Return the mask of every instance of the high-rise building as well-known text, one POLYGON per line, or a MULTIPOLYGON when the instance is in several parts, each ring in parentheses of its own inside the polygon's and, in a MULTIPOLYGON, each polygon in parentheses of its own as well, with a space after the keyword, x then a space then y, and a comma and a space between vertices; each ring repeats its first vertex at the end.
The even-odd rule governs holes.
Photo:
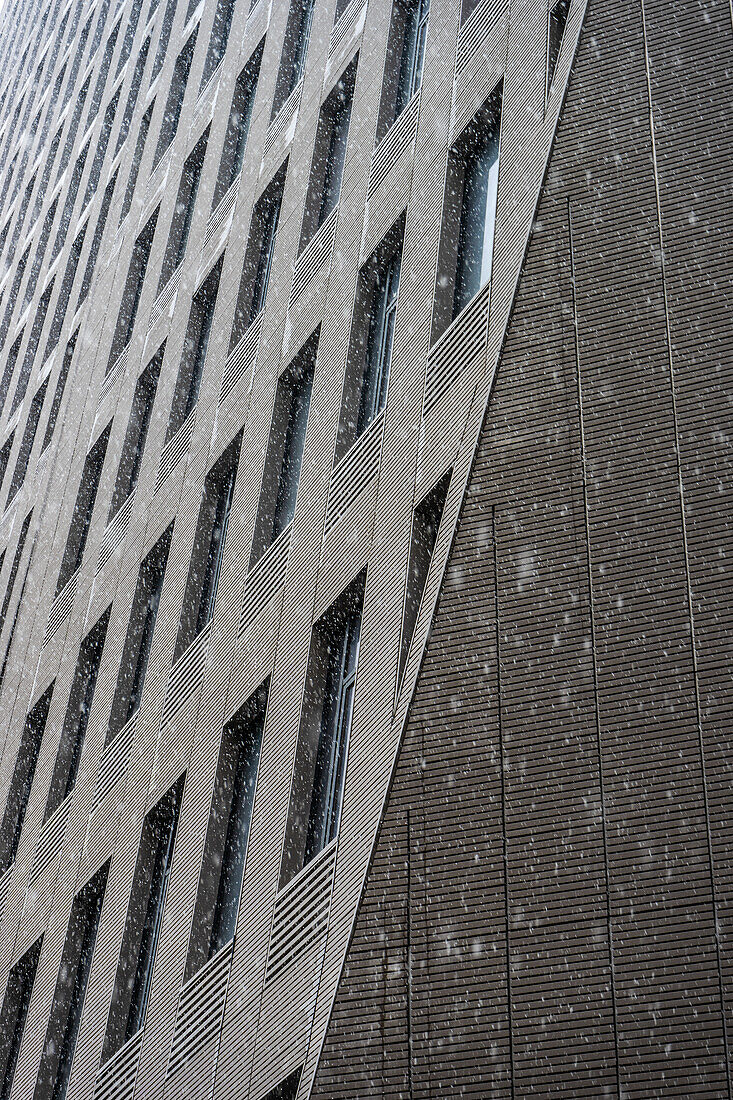
POLYGON ((99 0, 7 0, 0 28, 0 1100, 289 1100, 382 1097, 732 1097, 733 967, 731 580, 733 305, 730 66, 733 11, 725 0, 99 0))

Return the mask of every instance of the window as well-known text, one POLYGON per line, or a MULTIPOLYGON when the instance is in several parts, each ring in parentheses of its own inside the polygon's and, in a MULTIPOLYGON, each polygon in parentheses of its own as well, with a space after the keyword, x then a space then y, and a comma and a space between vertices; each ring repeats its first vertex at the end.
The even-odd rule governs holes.
POLYGON ((21 528, 18 542, 7 584, 2 606, 0 610, 0 631, 4 625, 17 576, 32 518, 32 509, 24 519, 21 528))
POLYGON ((218 0, 216 8, 199 90, 202 91, 213 75, 225 53, 231 29, 232 19, 236 0, 218 0))
POLYGON ((156 150, 154 161, 154 167, 156 167, 171 144, 175 137, 179 123, 198 32, 194 31, 176 60, 172 79, 162 121, 158 144, 156 150))
POLYGON ((264 307, 272 268, 287 165, 285 163, 254 207, 240 284, 229 350, 231 352, 255 318, 264 307))
POLYGON ((429 0, 395 0, 390 29, 377 135, 377 141, 381 138, 405 108, 421 85, 430 4, 429 0))
POLYGON ((337 454, 338 459, 368 427, 385 406, 391 363, 399 284, 404 224, 401 220, 389 234, 359 275, 350 343, 348 366, 344 388, 337 454))
POLYGON ((78 328, 67 343, 56 386, 42 445, 41 452, 45 451, 50 442, 54 432, 67 379, 79 332, 78 328))
POLYGON ((272 110, 273 119, 304 75, 306 59, 312 24, 315 0, 292 0, 288 18, 272 110))
POLYGON ((10 317, 16 302, 20 286, 30 254, 30 244, 28 246, 18 262, 13 282, 10 288, 9 294, 2 325, 0 327, 0 349, 4 344, 5 338, 10 330, 9 325, 10 317))
MULTIPOLYGON (((88 179, 82 204, 82 211, 86 208, 92 197, 95 193, 100 179, 102 167, 109 143, 120 96, 119 88, 106 109, 103 121, 98 135, 95 153, 88 179)), ((66 232, 68 227, 64 227, 64 239, 66 232)))
POLYGON ((57 345, 60 337, 70 300, 72 287, 75 279, 79 261, 85 238, 87 227, 86 223, 73 242, 67 262, 47 340, 43 358, 44 363, 57 345))
POLYGON ((172 438, 185 421, 197 402, 202 378, 204 365, 215 309, 222 263, 220 259, 194 296, 180 365, 173 400, 167 435, 167 439, 172 438))
POLYGON ((118 20, 107 40, 97 80, 92 98, 84 132, 87 132, 95 119, 100 106, 107 77, 111 69, 111 63, 122 20, 118 20))
POLYGON ((280 888, 332 841, 338 832, 345 778, 347 750, 353 710, 365 576, 363 572, 349 587, 313 628, 308 663, 280 879, 280 888))
POLYGON ((104 1062, 144 1026, 170 873, 183 785, 183 776, 148 813, 143 822, 140 844, 133 880, 102 1057, 104 1062))
POLYGON ((465 130, 450 153, 446 184, 432 337, 436 338, 489 281, 491 277, 499 169, 499 148, 502 92, 501 84, 465 130))
POLYGON ((81 564, 92 518, 111 428, 111 423, 104 430, 86 457, 57 584, 56 595, 63 589, 81 564))
POLYGON ((289 1074, 289 1075, 274 1088, 267 1093, 263 1100, 295 1100, 302 1072, 302 1066, 289 1074))
POLYGON ((323 105, 320 112, 301 237, 301 249, 307 245, 318 229, 338 203, 344 170, 356 70, 356 58, 351 64, 323 105))
POLYGON ((216 208, 241 171, 249 130, 259 75, 264 43, 260 43, 249 62, 239 76, 236 82, 213 199, 212 209, 216 208))
POLYGON ((294 514, 303 456, 319 334, 317 332, 308 342, 293 364, 278 380, 265 464, 250 567, 254 564, 289 524, 294 514))
POLYGON ((71 1073, 75 1047, 80 1027, 109 869, 107 863, 76 896, 72 905, 53 1001, 51 1013, 33 1100, 65 1100, 71 1073))
POLYGON ((407 582, 398 676, 398 683, 401 679, 415 628, 429 568, 444 508, 451 475, 449 470, 417 506, 413 514, 411 543, 408 564, 407 582))
POLYGON ((26 718, 8 794, 0 832, 0 870, 4 871, 12 864, 17 853, 48 714, 54 685, 51 684, 33 707, 26 718))
POLYGON ((119 224, 125 219, 130 210, 139 172, 153 112, 155 99, 149 105, 142 117, 125 193, 120 213, 119 224))
POLYGON ((233 938, 235 931, 249 835, 268 696, 268 685, 264 684, 225 726, 223 731, 201 875, 198 889, 192 936, 186 968, 186 980, 190 979, 204 963, 233 938))
POLYGON ((166 55, 171 33, 178 0, 168 0, 164 13, 160 31, 160 35, 151 73, 151 85, 161 70, 166 55))
POLYGON ((54 285, 53 278, 44 291, 39 301, 15 390, 11 405, 11 415, 20 405, 25 397, 38 346, 45 322, 54 285))
POLYGON ((159 294, 182 261, 186 250, 206 151, 209 133, 208 128, 184 164, 158 285, 159 294))
POLYGON ((12 433, 5 442, 0 450, 0 488, 3 484, 14 442, 14 433, 12 433))
POLYGON ((11 969, 4 997, 0 1019, 0 1100, 9 1100, 25 1025, 27 1017, 43 939, 39 939, 11 969))
POLYGON ((570 0, 559 0, 549 10, 548 27, 547 76, 547 94, 550 89, 559 57, 570 8, 570 0))
POLYGON ((240 434, 227 449, 209 473, 205 482, 184 598, 181 620, 176 644, 174 661, 178 659, 191 643, 213 618, 217 589, 221 571, 241 444, 240 434))
POLYGON ((131 495, 137 484, 151 418, 161 368, 165 352, 165 342, 138 379, 134 393, 130 416, 121 454, 108 520, 109 523, 131 495))
POLYGON ((107 738, 107 744, 137 711, 140 705, 148 663, 152 649, 155 626, 163 585, 172 532, 172 525, 158 541, 140 566, 123 653, 114 696, 107 738))
MULTIPOLYGON (((68 164, 74 145, 81 116, 89 90, 91 78, 91 73, 80 89, 70 122, 66 140, 56 175, 56 184, 68 164)), ((61 135, 61 129, 58 135, 59 139, 61 135)), ((42 197, 39 192, 39 199, 42 197)))
MULTIPOLYGON (((58 205, 58 199, 55 198, 44 219, 35 253, 33 263, 30 270, 24 293, 23 306, 27 305, 31 300, 37 289, 38 283, 38 278, 44 257, 58 205)), ((73 175, 69 191, 73 190, 76 176, 73 175)), ((86 156, 86 150, 81 154, 82 158, 86 156)))
POLYGON ((81 643, 78 659, 62 730, 60 742, 45 811, 46 821, 71 793, 75 785, 102 655, 111 609, 107 610, 81 643))
MULTIPOLYGON (((9 505, 24 482, 29 463, 48 384, 47 378, 36 393, 31 403, 14 471, 9 490, 6 507, 9 505)), ((2 482, 2 477, 0 477, 0 485, 2 482)))
POLYGON ((142 0, 134 0, 130 14, 122 47, 118 60, 116 69, 115 78, 119 75, 123 67, 130 56, 138 24, 142 6, 142 0))
POLYGON ((90 248, 77 302, 77 310, 86 298, 91 286, 94 271, 113 195, 117 180, 118 173, 116 172, 106 186, 99 212, 91 247, 90 248))
POLYGON ((16 339, 9 351, 2 377, 0 384, 0 414, 3 410, 16 365, 23 339, 24 333, 24 329, 16 339))
POLYGON ((131 339, 138 310, 157 221, 158 210, 156 210, 135 242, 123 294, 107 367, 107 374, 111 370, 118 358, 131 339))
POLYGON ((138 97, 151 42, 150 35, 145 40, 138 54, 125 108, 116 144, 115 155, 118 153, 127 138, 138 97))

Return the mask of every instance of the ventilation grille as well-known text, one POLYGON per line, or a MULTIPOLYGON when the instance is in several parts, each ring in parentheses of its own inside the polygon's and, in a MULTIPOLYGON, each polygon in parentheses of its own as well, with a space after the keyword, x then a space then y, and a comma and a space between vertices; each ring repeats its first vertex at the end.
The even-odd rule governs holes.
POLYGON ((68 618, 75 598, 78 574, 78 570, 72 576, 52 604, 43 643, 44 648, 59 628, 68 618))
POLYGON ((166 729, 179 711, 194 695, 203 681, 211 625, 210 622, 195 639, 173 669, 168 684, 161 719, 161 730, 166 729))
POLYGON ((226 361, 223 374, 219 399, 219 403, 223 402, 239 382, 254 366, 257 354, 262 323, 262 312, 260 312, 244 334, 226 361))
POLYGON ((125 773, 129 760, 137 719, 137 711, 114 739, 103 755, 100 762, 94 798, 95 806, 99 804, 112 789, 119 778, 125 773))
POLYGON ((174 437, 167 443, 162 452, 156 482, 155 489, 156 493, 171 474, 181 457, 187 453, 191 438, 195 419, 195 410, 193 410, 174 437))
POLYGON ((247 628, 269 601, 282 587, 287 566, 291 530, 288 526, 281 534, 257 564, 248 579, 245 587, 240 624, 240 634, 247 628))
POLYGON ((336 840, 320 854, 290 883, 279 894, 276 901, 270 940, 265 982, 269 982, 288 968, 327 928, 335 862, 336 840))
POLYGON ((117 550, 124 540, 127 532, 134 501, 134 490, 105 529, 96 569, 97 573, 102 569, 113 554, 117 550))
POLYGON ((179 1000, 174 1034, 166 1074, 170 1076, 183 1066, 195 1052, 201 1049, 212 1036, 218 1032, 224 1009, 233 945, 231 940, 182 988, 179 1000))
POLYGON ((352 33, 360 33, 363 28, 365 14, 366 10, 364 0, 351 0, 335 25, 331 34, 328 53, 329 57, 334 54, 339 47, 352 33), (357 30, 357 23, 361 24, 357 30))
POLYGON ((378 472, 381 452, 381 445, 384 417, 383 412, 359 439, 337 466, 332 476, 325 522, 324 535, 328 535, 339 522, 355 499, 378 472))
POLYGON ((94 1093, 94 1100, 126 1100, 133 1095, 138 1067, 143 1034, 142 1029, 131 1039, 106 1063, 97 1076, 94 1093))
POLYGON ((431 353, 427 364, 424 415, 428 414, 450 387, 455 379, 484 345, 488 314, 488 298, 483 292, 466 310, 459 321, 451 328, 439 342, 431 353))
POLYGON ((205 250, 210 245, 233 212, 238 192, 240 176, 238 176, 229 188, 210 217, 207 225, 204 243, 205 250))
POLYGON ((62 803, 57 810, 44 825, 41 832, 30 879, 31 884, 37 879, 48 865, 59 854, 65 831, 65 827, 71 803, 70 795, 62 803))
POLYGON ((479 4, 469 18, 462 27, 458 38, 455 70, 456 76, 460 75, 470 60, 479 53, 484 39, 488 34, 498 15, 506 10, 506 0, 486 0, 479 4))
POLYGON ((339 207, 335 207, 318 231, 313 239, 303 251, 297 261, 293 281, 290 300, 291 304, 299 297, 311 279, 320 268, 330 257, 333 246, 339 207))
POLYGON ((118 379, 124 372, 127 363, 129 352, 129 343, 124 349, 112 367, 106 375, 101 385, 98 400, 98 406, 106 398, 118 379))
POLYGON ((181 273, 181 266, 179 266, 170 278, 152 306, 150 315, 148 329, 152 328, 165 313, 171 310, 171 306, 175 299, 180 285, 181 273))
POLYGON ((302 79, 285 102, 275 118, 270 124, 265 137, 263 157, 267 155, 274 146, 282 141, 287 145, 292 139, 294 133, 302 88, 302 79))
POLYGON ((405 151, 412 148, 416 136, 419 111, 420 94, 418 90, 414 96, 376 148, 372 161, 368 186, 367 198, 370 198, 405 151))

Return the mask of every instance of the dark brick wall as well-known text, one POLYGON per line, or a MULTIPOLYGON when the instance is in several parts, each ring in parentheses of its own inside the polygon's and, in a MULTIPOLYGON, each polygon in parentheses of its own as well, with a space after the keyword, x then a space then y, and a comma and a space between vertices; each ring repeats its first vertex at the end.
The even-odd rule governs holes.
POLYGON ((720 0, 591 0, 506 344, 314 1086, 313 1097, 553 1096, 730 1097, 731 974, 731 573, 731 193, 731 8, 720 0))

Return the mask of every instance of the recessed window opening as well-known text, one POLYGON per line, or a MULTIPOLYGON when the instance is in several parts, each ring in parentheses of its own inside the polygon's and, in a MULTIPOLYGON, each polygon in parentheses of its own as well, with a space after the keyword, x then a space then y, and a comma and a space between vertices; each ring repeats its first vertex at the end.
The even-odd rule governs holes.
POLYGON ((203 371, 211 333, 223 260, 222 256, 206 278, 193 298, 181 362, 179 367, 167 433, 166 441, 172 438, 181 427, 197 403, 203 376, 203 371))
MULTIPOLYGON (((31 402, 21 443, 7 498, 6 507, 11 503, 24 482, 30 459, 48 385, 48 379, 46 379, 39 388, 31 402)), ((0 474, 4 474, 4 470, 0 470, 0 474)), ((0 476, 0 485, 2 482, 2 476, 0 476)))
POLYGON ((78 659, 66 712, 46 806, 44 820, 48 819, 71 793, 75 786, 104 646, 110 614, 109 607, 81 643, 78 659))
POLYGON ((53 682, 36 703, 27 716, 9 788, 0 831, 0 872, 6 870, 14 860, 17 853, 48 715, 54 686, 53 682))
POLYGON ((155 627, 164 581, 166 564, 172 535, 172 524, 149 553, 140 567, 112 707, 106 743, 108 744, 138 710, 141 702, 148 664, 153 644, 155 627))
POLYGON ((86 458, 78 491, 71 523, 57 583, 56 596, 63 589, 81 564, 92 519, 111 429, 111 422, 104 430, 86 458))
POLYGON ((173 75, 163 116, 159 138, 154 160, 155 169, 172 143, 176 135, 180 119, 196 43, 197 29, 191 35, 176 61, 173 75))
POLYGON ((90 289, 101 243, 112 199, 118 176, 117 170, 106 186, 99 212, 91 247, 90 248, 77 302, 77 310, 85 299, 90 289))
POLYGON ((144 820, 133 880, 102 1057, 103 1062, 109 1059, 122 1045, 144 1027, 162 925, 165 902, 171 871, 176 833, 184 782, 182 777, 147 814, 144 820))
POLYGON ((338 203, 343 178, 358 58, 355 58, 327 98, 320 111, 300 243, 301 250, 306 246, 338 203))
POLYGON ((165 352, 165 341, 139 378, 136 384, 128 425, 122 449, 112 501, 108 518, 108 524, 136 488, 149 429, 160 372, 165 352))
POLYGON ((183 261, 190 233, 209 136, 208 127, 184 164, 170 228, 169 235, 158 285, 158 295, 163 290, 169 279, 183 261))
POLYGON ((213 75, 225 53, 230 34, 236 0, 218 0, 215 13, 201 80, 199 91, 204 89, 213 75))
POLYGON ((177 660, 213 618, 216 596, 222 567, 241 444, 241 433, 227 449, 209 473, 205 482, 184 598, 181 620, 173 660, 177 660))
POLYGON ((499 172, 499 153, 502 89, 500 84, 485 105, 468 125, 450 153, 446 183, 433 322, 433 339, 437 337, 491 279, 499 172))
POLYGON ((41 1059, 33 1100, 65 1100, 71 1074, 76 1043, 80 1029, 105 892, 109 866, 107 863, 76 896, 72 905, 43 1053, 41 1059))
POLYGON ((186 980, 190 979, 206 961, 232 940, 235 933, 266 713, 269 685, 265 682, 223 728, 220 752, 186 970, 186 980))
POLYGON ((241 171, 245 153, 260 70, 261 61, 264 45, 264 40, 259 45, 238 78, 235 86, 211 209, 216 208, 241 171))
POLYGON ((386 404, 395 328, 404 228, 404 219, 399 220, 361 271, 358 279, 336 454, 337 461, 381 412, 386 404))
POLYGON ((263 1100, 295 1100, 302 1072, 302 1065, 292 1072, 281 1082, 267 1093, 263 1100))
POLYGON ((131 340, 142 293, 159 211, 159 207, 149 219, 134 245, 124 289, 107 367, 108 374, 119 357, 131 340))
POLYGON ((452 471, 448 471, 415 508, 413 515, 411 541, 409 557, 398 676, 398 684, 401 680, 415 629, 440 524, 443 513, 452 471))
POLYGON ((275 117, 303 77, 312 25, 315 0, 292 0, 285 34, 271 116, 275 117))
POLYGON ((377 132, 377 141, 381 138, 406 107, 421 85, 430 6, 430 0, 394 0, 387 50, 382 95, 377 132))
POLYGON ((0 1100, 9 1100, 25 1025, 28 1014, 42 943, 41 937, 12 968, 9 975, 0 1016, 0 1100))
POLYGON ((313 628, 308 663, 280 878, 281 888, 335 838, 339 826, 345 782, 347 752, 353 712, 365 578, 363 572, 349 587, 313 628))
POLYGON ((547 91, 548 95, 552 84, 561 49, 570 9, 570 0, 558 0, 550 10, 548 18, 547 81, 547 91))
POLYGON ((278 381, 272 418, 254 537, 250 569, 293 519, 300 479, 319 335, 316 331, 301 351, 290 368, 281 375, 278 381))
POLYGON ((254 206, 230 341, 229 354, 233 350, 252 322, 264 307, 273 263, 287 164, 285 163, 254 206))
POLYGON ((54 433, 65 388, 79 333, 77 328, 67 343, 57 382, 42 444, 41 453, 45 451, 50 443, 54 433))

